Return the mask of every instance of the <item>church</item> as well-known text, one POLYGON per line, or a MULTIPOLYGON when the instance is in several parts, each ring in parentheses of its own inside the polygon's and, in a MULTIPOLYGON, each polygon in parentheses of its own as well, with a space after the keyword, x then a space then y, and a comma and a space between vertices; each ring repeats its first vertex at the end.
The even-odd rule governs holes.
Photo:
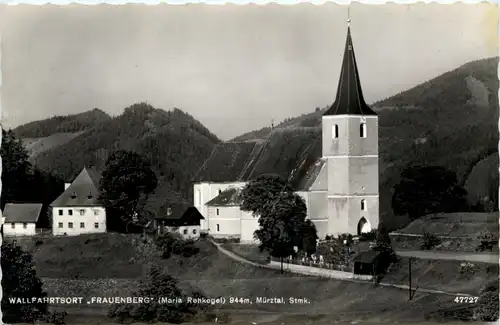
POLYGON ((352 41, 350 26, 347 27, 347 35, 335 101, 321 116, 321 125, 311 132, 319 135, 316 140, 312 139, 306 148, 301 148, 299 153, 288 159, 283 168, 263 161, 264 153, 273 143, 268 139, 278 135, 273 132, 264 141, 230 142, 222 143, 216 147, 201 169, 194 183, 194 205, 204 217, 201 229, 214 237, 225 238, 239 238, 241 242, 254 242, 253 234, 258 228, 258 217, 240 209, 239 193, 246 183, 264 173, 276 173, 285 177, 296 193, 305 200, 307 208, 307 217, 315 224, 320 238, 330 235, 349 233, 355 235, 377 228, 379 220, 378 116, 366 103, 364 99, 352 41))

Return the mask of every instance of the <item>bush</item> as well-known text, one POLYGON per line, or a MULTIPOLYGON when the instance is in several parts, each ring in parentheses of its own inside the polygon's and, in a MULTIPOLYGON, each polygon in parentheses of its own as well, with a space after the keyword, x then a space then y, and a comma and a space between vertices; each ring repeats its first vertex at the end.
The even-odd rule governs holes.
POLYGON ((494 280, 483 288, 479 297, 478 306, 475 311, 476 319, 485 322, 494 322, 498 321, 499 317, 499 285, 498 280, 494 280))
POLYGON ((498 243, 498 238, 494 236, 491 232, 487 231, 480 233, 477 237, 477 239, 480 243, 476 250, 479 251, 483 251, 487 250, 492 251, 494 246, 499 244, 498 243))
POLYGON ((423 237, 422 238, 421 250, 430 250, 434 248, 441 243, 441 240, 436 236, 432 234, 428 233, 424 233, 423 237))
POLYGON ((473 264, 469 262, 464 262, 460 264, 460 274, 470 276, 470 275, 474 275, 478 270, 478 268, 473 264))
POLYGON ((195 244, 194 240, 184 240, 181 236, 176 233, 166 233, 155 237, 155 243, 162 255, 162 258, 166 259, 171 256, 171 254, 177 255, 181 255, 185 257, 190 257, 195 255, 199 252, 199 248, 195 244))
MULTIPOLYGON (((208 305, 204 304, 187 304, 187 297, 178 286, 178 281, 174 278, 164 273, 161 267, 157 266, 153 266, 141 283, 140 288, 133 296, 140 297, 149 297, 153 298, 152 302, 140 304, 123 304, 113 305, 108 312, 108 317, 121 323, 133 321, 138 322, 164 322, 177 324, 190 321, 197 317, 199 314, 208 310, 208 305), (161 297, 175 301, 180 298, 182 302, 169 304, 165 303, 159 304, 157 299, 161 297)), ((201 298, 205 296, 200 292, 194 292, 191 296, 197 298, 201 298)))

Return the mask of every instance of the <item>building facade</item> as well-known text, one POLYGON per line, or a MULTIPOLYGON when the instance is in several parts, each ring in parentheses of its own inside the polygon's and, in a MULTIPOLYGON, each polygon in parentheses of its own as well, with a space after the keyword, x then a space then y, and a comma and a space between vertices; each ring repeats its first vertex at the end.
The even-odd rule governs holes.
POLYGON ((6 236, 34 236, 37 232, 37 225, 42 209, 43 204, 13 203, 9 203, 4 207, 2 220, 3 234, 6 236))
MULTIPOLYGON (((294 166, 284 173, 280 170, 274 171, 289 180, 296 193, 304 199, 307 207, 307 217, 315 224, 319 237, 349 233, 355 235, 370 231, 378 226, 379 212, 378 118, 376 113, 368 106, 364 100, 355 56, 350 27, 348 27, 340 76, 335 101, 321 116, 321 138, 318 145, 311 140, 310 149, 297 153, 297 161, 288 161, 286 165, 294 166)), ((253 242, 253 232, 258 229, 258 218, 239 209, 240 203, 236 193, 249 181, 260 175, 254 170, 271 173, 269 165, 262 167, 258 165, 267 142, 263 144, 247 143, 227 143, 204 164, 204 174, 194 183, 194 199, 195 205, 207 220, 203 229, 215 237, 238 237, 245 242, 253 242)))
POLYGON ((66 184, 64 192, 50 205, 52 218, 52 231, 54 236, 65 235, 71 236, 95 233, 104 233, 107 231, 106 224, 106 209, 99 201, 99 182, 101 177, 96 171, 91 168, 84 168, 71 184, 66 184))

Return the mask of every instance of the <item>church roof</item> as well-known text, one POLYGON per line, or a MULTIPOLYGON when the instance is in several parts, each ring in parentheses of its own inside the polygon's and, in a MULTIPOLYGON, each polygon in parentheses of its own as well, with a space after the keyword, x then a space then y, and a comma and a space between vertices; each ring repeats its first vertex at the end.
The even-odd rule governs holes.
POLYGON ((303 179, 308 177, 310 168, 316 163, 321 156, 321 133, 311 127, 311 130, 298 130, 292 129, 273 132, 264 143, 221 143, 205 163, 198 177, 193 180, 197 182, 247 182, 264 174, 277 174, 287 179, 290 185, 296 190, 302 189, 307 182, 303 179))
POLYGON ((99 184, 101 177, 99 173, 92 168, 84 167, 80 173, 71 184, 56 200, 52 202, 50 206, 55 207, 65 207, 76 206, 80 207, 89 206, 99 206, 101 205, 98 199, 99 195, 99 184))
POLYGON ((351 34, 350 27, 348 27, 347 36, 342 64, 335 102, 333 104, 324 114, 324 116, 333 115, 377 115, 366 103, 363 96, 361 84, 357 66, 351 34))
POLYGON ((241 200, 240 196, 242 188, 231 187, 220 193, 218 196, 206 203, 207 206, 238 206, 241 204, 241 200))

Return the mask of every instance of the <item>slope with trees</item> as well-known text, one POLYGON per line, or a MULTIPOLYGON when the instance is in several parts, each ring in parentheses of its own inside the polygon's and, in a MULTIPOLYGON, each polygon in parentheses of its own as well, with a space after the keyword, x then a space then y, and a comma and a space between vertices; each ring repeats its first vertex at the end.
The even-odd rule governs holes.
POLYGON ((42 153, 34 159, 34 164, 42 170, 50 171, 67 181, 71 181, 84 165, 92 166, 100 172, 104 171, 105 163, 110 155, 117 150, 128 150, 141 155, 149 162, 158 178, 158 186, 156 190, 149 198, 147 205, 150 210, 158 212, 162 205, 180 201, 190 202, 192 188, 191 179, 220 140, 206 129, 202 124, 189 115, 178 109, 167 111, 156 109, 145 103, 139 103, 126 108, 123 114, 84 132, 84 133, 65 144, 42 153))

